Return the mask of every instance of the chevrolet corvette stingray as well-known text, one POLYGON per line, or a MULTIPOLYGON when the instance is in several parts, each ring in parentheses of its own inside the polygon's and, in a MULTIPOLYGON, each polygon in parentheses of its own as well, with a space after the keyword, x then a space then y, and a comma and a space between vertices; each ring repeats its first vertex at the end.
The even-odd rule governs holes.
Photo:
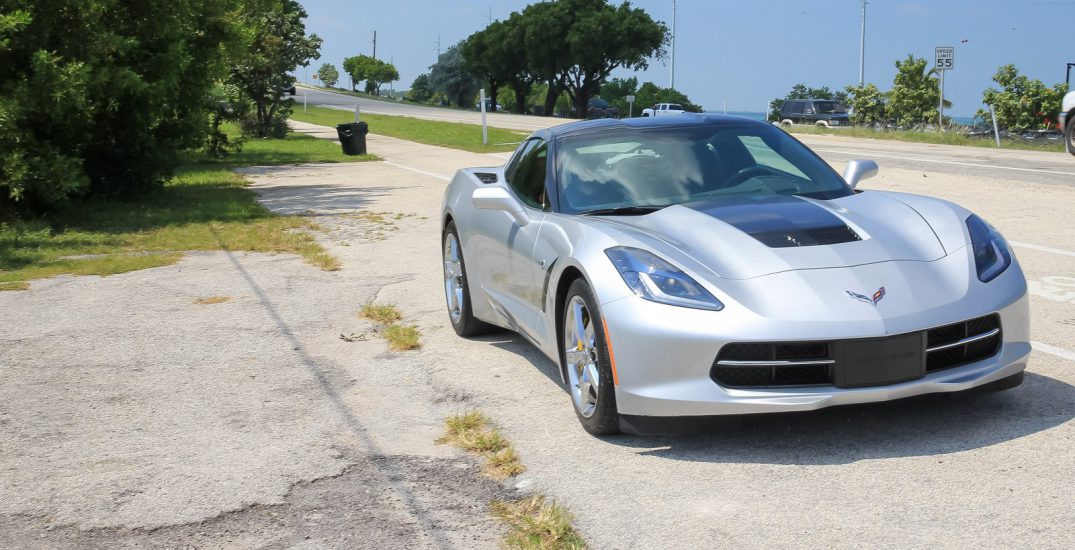
POLYGON ((957 205, 931 197, 856 188, 859 181, 878 173, 873 161, 851 161, 842 176, 804 145, 773 125, 737 117, 688 114, 684 116, 576 122, 536 132, 523 142, 504 167, 460 169, 445 191, 442 208, 444 288, 450 322, 459 335, 471 336, 499 327, 520 334, 556 363, 582 426, 593 435, 635 430, 651 419, 812 410, 836 405, 885 401, 929 393, 1007 389, 1020 385, 1030 350, 1025 276, 1004 238, 982 218, 957 205))

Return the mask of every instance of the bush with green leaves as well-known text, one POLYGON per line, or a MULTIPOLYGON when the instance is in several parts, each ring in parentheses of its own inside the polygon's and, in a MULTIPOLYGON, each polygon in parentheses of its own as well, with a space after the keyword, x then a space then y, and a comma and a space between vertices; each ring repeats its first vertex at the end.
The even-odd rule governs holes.
POLYGON ((235 0, 141 0, 133 3, 116 0, 6 0, 0 15, 0 107, 0 210, 10 213, 41 211, 67 198, 86 193, 121 193, 153 187, 171 175, 185 149, 202 146, 207 132, 211 104, 207 99, 212 84, 221 74, 222 47, 231 32, 226 15, 235 0))
MULTIPOLYGON (((1038 80, 1029 78, 1025 75, 1020 74, 1014 65, 1008 64, 998 68, 993 78, 994 82, 1000 85, 1002 89, 988 88, 983 93, 983 103, 992 106, 997 118, 998 126, 1016 132, 1049 128, 1054 126, 1061 106, 1061 101, 1068 88, 1066 84, 1055 84, 1051 89, 1038 80)), ((980 108, 976 116, 989 119, 989 111, 980 108)))
MULTIPOLYGON (((900 126, 907 127, 936 123, 938 119, 938 101, 940 97, 939 82, 936 69, 930 68, 925 58, 917 58, 909 54, 906 59, 894 62, 897 72, 893 81, 893 86, 889 93, 888 113, 900 126)), ((946 107, 951 105, 946 102, 946 107)))
POLYGON ((847 86, 845 90, 848 96, 847 104, 851 111, 850 118, 853 124, 860 125, 884 124, 888 119, 886 94, 880 91, 877 86, 871 83, 860 86, 847 86))

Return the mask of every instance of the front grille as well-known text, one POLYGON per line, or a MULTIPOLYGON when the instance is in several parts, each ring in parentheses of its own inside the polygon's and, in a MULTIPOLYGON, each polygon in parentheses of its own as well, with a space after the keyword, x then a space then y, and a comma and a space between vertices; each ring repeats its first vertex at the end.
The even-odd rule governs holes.
POLYGON ((831 369, 830 346, 828 342, 784 342, 780 343, 739 343, 726 345, 721 351, 711 371, 712 380, 723 386, 732 387, 797 386, 830 384, 832 379, 831 369))
MULTIPOLYGON (((844 368, 838 362, 849 341, 805 341, 801 342, 774 342, 732 343, 722 347, 710 371, 711 380, 724 387, 737 388, 782 387, 832 385, 837 381, 837 369, 844 368)), ((926 330, 926 372, 932 372, 964 365, 990 357, 999 352, 1002 339, 999 315, 993 314, 926 330)))
POLYGON ((962 322, 927 330, 927 371, 931 372, 959 366, 990 357, 998 353, 1002 337, 999 317, 996 313, 962 322))

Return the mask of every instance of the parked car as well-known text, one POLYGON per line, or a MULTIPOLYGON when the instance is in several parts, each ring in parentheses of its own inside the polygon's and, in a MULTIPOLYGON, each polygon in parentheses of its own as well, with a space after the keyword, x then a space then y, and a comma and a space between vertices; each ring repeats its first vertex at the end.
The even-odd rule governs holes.
MULTIPOLYGON (((487 97, 485 100, 486 104, 486 112, 494 112, 493 104, 492 99, 487 97)), ((500 112, 503 108, 500 103, 496 103, 495 107, 495 112, 500 112)), ((480 101, 476 103, 474 110, 481 111, 481 105, 480 101)))
POLYGON ((587 117, 588 119, 611 118, 619 118, 618 108, 609 104, 607 100, 600 98, 595 98, 588 101, 587 117))
POLYGON ((812 124, 825 127, 834 126, 849 126, 850 122, 846 106, 836 100, 818 99, 796 99, 785 101, 781 109, 780 118, 781 125, 802 124, 812 124))
POLYGON ((681 114, 686 112, 680 104, 670 103, 659 103, 650 108, 644 109, 641 115, 643 117, 653 117, 666 115, 681 114))
POLYGON ((873 161, 850 161, 842 177, 806 146, 771 124, 730 116, 687 114, 671 118, 579 121, 537 131, 523 142, 504 167, 461 169, 446 188, 442 208, 443 285, 450 324, 460 336, 472 336, 497 327, 517 331, 555 363, 583 428, 591 433, 648 432, 659 419, 813 410, 838 405, 887 401, 924 394, 1007 389, 1020 385, 1030 352, 1027 282, 1005 239, 982 218, 957 205, 937 198, 854 187, 879 170, 873 161))

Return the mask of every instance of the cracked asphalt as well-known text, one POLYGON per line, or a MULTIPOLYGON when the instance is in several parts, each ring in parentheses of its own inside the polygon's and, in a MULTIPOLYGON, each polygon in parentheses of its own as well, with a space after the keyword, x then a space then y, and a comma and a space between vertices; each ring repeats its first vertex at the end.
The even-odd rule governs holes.
MULTIPOLYGON (((317 237, 344 262, 341 272, 323 273, 287 255, 192 253, 173 266, 108 277, 65 277, 35 282, 30 291, 0 293, 0 308, 7 322, 0 329, 0 547, 494 548, 502 531, 485 513, 488 501, 516 494, 515 485, 544 492, 567 505, 593 548, 956 547, 1070 548, 1075 545, 1075 355, 1065 358, 1075 335, 1075 260, 1066 236, 1075 233, 1075 185, 1038 173, 1029 182, 978 166, 967 173, 881 161, 882 175, 862 186, 940 195, 979 211, 1020 246, 1015 249, 1032 284, 1033 338, 1054 351, 1035 351, 1023 387, 997 395, 944 397, 746 419, 740 426, 689 437, 589 437, 578 427, 554 364, 510 332, 469 340, 456 337, 446 319, 442 297, 438 209, 446 178, 458 167, 501 164, 504 156, 458 152, 371 135, 369 148, 386 162, 251 169, 246 172, 264 204, 278 212, 311 215, 326 229, 317 237), (470 407, 483 408, 513 440, 529 470, 517 479, 498 485, 480 476, 476 462, 454 449, 435 445, 445 415, 470 407), (356 311, 369 300, 396 304, 422 332, 422 350, 392 354, 356 311), (233 301, 199 306, 195 299, 222 294, 233 301), (390 213, 387 224, 362 212, 390 213)), ((304 131, 331 138, 332 130, 299 124, 304 131)), ((846 142, 838 152, 821 154, 833 162, 844 161, 846 142)))

